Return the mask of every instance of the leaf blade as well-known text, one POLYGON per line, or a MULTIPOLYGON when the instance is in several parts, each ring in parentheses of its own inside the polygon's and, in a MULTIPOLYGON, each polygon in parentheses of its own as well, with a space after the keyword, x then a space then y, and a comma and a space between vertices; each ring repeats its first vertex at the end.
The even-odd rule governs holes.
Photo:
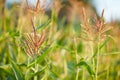
POLYGON ((85 66, 85 67, 89 73, 91 75, 95 75, 95 74, 92 68, 91 67, 86 61, 83 60, 79 62, 76 66, 82 67, 80 66, 85 66))
POLYGON ((12 68, 14 73, 17 80, 24 80, 23 75, 19 69, 18 67, 12 59, 12 68))

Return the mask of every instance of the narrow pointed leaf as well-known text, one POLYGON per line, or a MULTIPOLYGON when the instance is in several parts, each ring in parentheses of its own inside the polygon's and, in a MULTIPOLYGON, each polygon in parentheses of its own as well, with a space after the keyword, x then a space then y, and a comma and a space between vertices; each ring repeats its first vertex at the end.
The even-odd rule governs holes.
MULTIPOLYGON (((51 49, 50 47, 49 49, 48 49, 42 54, 37 58, 37 63, 39 63, 43 61, 48 54, 51 49)), ((35 61, 33 62, 29 65, 28 64, 28 68, 29 68, 35 64, 35 61)))
POLYGON ((38 71, 37 72, 30 75, 29 78, 30 79, 35 76, 38 75, 44 71, 47 67, 46 65, 44 68, 38 71))
MULTIPOLYGON (((103 44, 99 46, 101 47, 98 49, 101 49, 105 46, 103 45, 107 45, 105 44, 111 39, 109 38, 106 40, 105 40, 103 44)), ((93 56, 94 58, 97 54, 98 50, 97 48, 93 56)))
POLYGON ((12 68, 14 72, 15 76, 17 80, 24 80, 22 72, 20 71, 18 67, 15 63, 16 62, 12 61, 12 68))
POLYGON ((50 24, 51 20, 48 20, 48 21, 37 27, 37 30, 44 27, 48 26, 50 24))
POLYGON ((86 68, 90 75, 95 75, 95 74, 92 68, 86 61, 83 60, 79 62, 76 66, 80 66, 78 67, 84 66, 86 68))
POLYGON ((15 78, 13 72, 10 70, 12 70, 9 65, 2 65, 4 66, 0 66, 0 71, 1 73, 5 73, 6 75, 10 77, 14 80, 15 80, 15 78))

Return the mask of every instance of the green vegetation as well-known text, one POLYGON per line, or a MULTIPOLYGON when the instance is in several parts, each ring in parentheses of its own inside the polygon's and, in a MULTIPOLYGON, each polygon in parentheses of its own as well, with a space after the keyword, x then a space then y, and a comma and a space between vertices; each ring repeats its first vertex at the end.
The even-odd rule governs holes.
MULTIPOLYGON (((120 80, 120 41, 120 28, 118 23, 105 23, 103 16, 104 14, 104 10, 100 17, 92 16, 92 18, 88 16, 87 11, 85 11, 84 7, 81 11, 81 18, 77 17, 77 19, 69 18, 67 19, 69 19, 67 23, 64 21, 68 18, 59 19, 59 10, 62 6, 59 5, 58 8, 54 7, 52 9, 51 17, 49 18, 45 13, 45 12, 44 8, 39 7, 40 0, 38 0, 38 2, 35 8, 31 8, 31 7, 28 2, 27 6, 22 3, 20 5, 16 4, 11 7, 11 9, 7 9, 4 5, 0 5, 0 10, 3 12, 0 12, 0 26, 0 80, 120 80)), ((5 4, 4 0, 2 0, 1 4, 5 4)), ((59 0, 58 2, 54 2, 59 4, 61 3, 59 0)))

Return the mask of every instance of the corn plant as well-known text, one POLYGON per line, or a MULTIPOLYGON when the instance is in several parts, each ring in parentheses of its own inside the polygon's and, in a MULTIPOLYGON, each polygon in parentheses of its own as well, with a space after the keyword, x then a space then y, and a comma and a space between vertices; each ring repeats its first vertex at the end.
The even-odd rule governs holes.
POLYGON ((37 0, 36 5, 31 5, 30 0, 24 0, 19 3, 16 3, 9 8, 8 9, 5 5, 6 0, 1 0, 0 3, 0 60, 0 80, 105 80, 119 80, 120 78, 119 71, 120 73, 120 61, 119 57, 120 49, 119 35, 120 33, 119 22, 113 22, 107 23, 104 19, 104 13, 106 10, 102 10, 101 16, 93 14, 94 9, 90 7, 89 1, 75 0, 76 1, 68 0, 52 0, 51 8, 49 16, 46 10, 46 5, 47 0, 41 1, 42 0, 37 0))

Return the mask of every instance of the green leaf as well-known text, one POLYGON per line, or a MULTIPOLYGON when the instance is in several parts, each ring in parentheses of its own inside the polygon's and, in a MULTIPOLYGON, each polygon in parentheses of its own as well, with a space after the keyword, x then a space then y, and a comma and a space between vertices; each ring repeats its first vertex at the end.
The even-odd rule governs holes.
POLYGON ((15 76, 17 80, 24 80, 22 72, 21 72, 15 62, 12 60, 12 68, 14 72, 15 76))
POLYGON ((8 75, 6 76, 13 78, 11 79, 15 80, 15 76, 14 76, 12 71, 11 70, 10 66, 8 65, 2 65, 4 66, 0 66, 0 70, 1 74, 4 73, 6 74, 4 75, 8 75))
POLYGON ((81 25, 79 24, 81 24, 79 20, 77 19, 76 18, 73 24, 74 27, 73 27, 76 33, 79 34, 81 31, 81 25))
POLYGON ((82 52, 83 48, 83 44, 81 43, 79 43, 77 48, 77 52, 80 53, 82 52))
POLYGON ((47 67, 46 65, 44 68, 32 74, 30 74, 29 79, 30 79, 35 76, 43 72, 47 67))
POLYGON ((75 66, 80 66, 78 67, 84 66, 86 68, 90 75, 95 75, 95 74, 92 68, 86 61, 82 60, 75 66))
POLYGON ((52 71, 50 71, 50 77, 54 80, 58 80, 59 76, 58 74, 52 71))
POLYGON ((56 11, 52 9, 52 18, 51 16, 52 22, 57 22, 58 18, 57 16, 58 16, 56 13, 56 11))
POLYGON ((8 43, 8 46, 10 55, 15 62, 16 60, 15 49, 14 51, 15 47, 14 49, 13 46, 8 43))
POLYGON ((48 20, 48 21, 37 27, 37 30, 41 28, 45 27, 50 24, 51 20, 48 20))
MULTIPOLYGON (((51 48, 47 49, 43 54, 40 54, 42 55, 38 57, 36 62, 39 63, 43 61, 50 51, 52 49, 51 48)), ((28 69, 29 68, 35 64, 35 61, 33 62, 32 63, 28 65, 28 69)))
MULTIPOLYGON (((105 46, 103 45, 107 45, 105 44, 111 39, 109 38, 106 40, 105 40, 103 44, 99 46, 101 47, 98 49, 101 49, 105 46)), ((97 48, 93 56, 94 58, 97 54, 98 50, 97 48)))
POLYGON ((10 35, 8 32, 6 33, 3 34, 5 35, 1 35, 0 38, 0 45, 3 41, 4 43, 6 39, 7 41, 7 39, 10 35))

